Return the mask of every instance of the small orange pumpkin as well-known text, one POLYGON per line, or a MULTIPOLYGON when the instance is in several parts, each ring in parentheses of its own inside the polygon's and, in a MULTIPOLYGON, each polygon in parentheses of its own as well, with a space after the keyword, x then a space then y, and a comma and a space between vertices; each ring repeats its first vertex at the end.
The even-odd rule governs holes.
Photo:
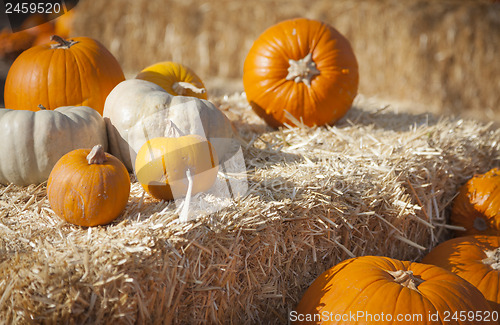
POLYGON ((108 224, 119 216, 127 204, 130 191, 130 179, 126 168, 116 157, 104 152, 102 146, 98 145, 91 149, 80 149, 74 150, 61 157, 53 168, 49 176, 47 186, 47 196, 52 209, 61 218, 73 224, 87 227, 108 224))
POLYGON ((253 44, 244 62, 243 81, 247 99, 255 112, 271 126, 278 127, 286 123, 294 125, 295 123, 287 117, 286 110, 297 120, 309 126, 334 123, 348 111, 357 93, 358 85, 358 66, 356 58, 348 40, 334 28, 319 21, 300 18, 284 21, 267 29, 253 44))
MULTIPOLYGON (((481 315, 489 314, 491 320, 492 309, 481 293, 472 285, 458 276, 437 266, 398 260, 385 257, 371 256, 365 256, 347 260, 324 272, 314 281, 304 294, 295 311, 290 314, 290 319, 297 324, 448 324, 445 320, 446 313, 450 313, 449 318, 456 312, 481 311, 481 315), (415 317, 410 319, 397 319, 398 315, 415 317), (439 318, 434 320, 430 317, 438 312, 439 318), (355 315, 354 319, 348 315, 355 315)), ((496 320, 491 322, 479 321, 475 314, 470 318, 456 321, 452 324, 497 324, 496 320)))
POLYGON ((50 110, 63 106, 89 106, 102 114, 106 97, 115 86, 125 79, 120 65, 109 51, 99 42, 87 37, 77 37, 70 40, 65 40, 57 36, 53 36, 56 43, 35 46, 25 51, 19 55, 10 68, 6 80, 4 96, 5 106, 11 109, 37 108, 40 104, 50 110))
POLYGON ((422 263, 432 264, 441 267, 458 275, 479 289, 488 301, 493 309, 500 313, 500 237, 496 236, 465 236, 446 241, 434 248, 428 255, 423 258, 422 263))
POLYGON ((157 63, 142 70, 135 78, 152 82, 162 87, 166 91, 172 95, 190 96, 202 99, 207 99, 207 95, 205 87, 201 79, 188 67, 178 63, 168 61, 157 63))
POLYGON ((487 173, 476 175, 460 188, 459 193, 453 202, 450 220, 453 225, 464 227, 466 231, 455 231, 459 235, 473 235, 477 234, 488 235, 500 235, 500 169, 494 168, 487 172, 487 173))

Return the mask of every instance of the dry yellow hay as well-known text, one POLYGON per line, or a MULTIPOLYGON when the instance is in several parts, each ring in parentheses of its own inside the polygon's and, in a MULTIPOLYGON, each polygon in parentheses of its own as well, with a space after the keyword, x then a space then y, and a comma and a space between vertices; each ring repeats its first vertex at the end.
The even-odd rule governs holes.
POLYGON ((462 112, 465 116, 499 121, 500 59, 500 4, 489 0, 434 1, 430 0, 334 0, 262 0, 246 1, 220 0, 213 2, 202 0, 182 0, 160 1, 138 0, 131 1, 117 0, 99 1, 83 0, 79 2, 74 35, 87 35, 99 39, 115 54, 129 76, 134 76, 145 67, 161 60, 173 60, 191 66, 204 81, 214 78, 241 78, 244 60, 253 42, 265 29, 282 20, 302 16, 327 22, 339 30, 350 40, 359 62, 360 72, 360 92, 366 95, 422 103, 435 112, 457 114, 462 112))
POLYGON ((111 225, 85 229, 62 222, 54 215, 47 201, 44 184, 30 187, 0 186, 0 323, 76 323, 130 324, 135 323, 232 323, 237 324, 286 323, 288 313, 296 304, 304 291, 317 275, 337 262, 350 257, 371 254, 403 259, 418 260, 426 250, 447 236, 446 219, 450 202, 461 184, 475 173, 484 172, 500 161, 500 131, 480 123, 466 120, 437 119, 428 114, 414 115, 398 112, 398 107, 359 96, 353 109, 336 126, 316 128, 286 128, 276 131, 268 129, 251 111, 241 93, 231 95, 212 99, 233 121, 245 142, 244 149, 249 187, 248 194, 223 210, 186 224, 178 224, 173 203, 153 201, 134 181, 129 203, 124 214, 111 225))

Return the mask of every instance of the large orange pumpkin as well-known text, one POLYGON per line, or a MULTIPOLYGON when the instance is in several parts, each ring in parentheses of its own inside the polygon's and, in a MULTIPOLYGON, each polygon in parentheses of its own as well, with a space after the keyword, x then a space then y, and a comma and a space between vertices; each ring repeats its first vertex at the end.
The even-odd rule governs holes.
POLYGON ((178 63, 169 61, 165 61, 151 65, 141 71, 136 77, 138 79, 146 80, 154 83, 162 87, 164 90, 173 95, 190 96, 202 99, 207 99, 207 95, 205 87, 201 79, 188 67, 178 63))
POLYGON ((478 321, 478 315, 492 319, 492 310, 483 295, 472 285, 453 273, 432 265, 397 260, 385 257, 365 256, 344 261, 320 275, 307 290, 295 310, 290 315, 290 319, 297 324, 487 324, 497 324, 497 321, 478 321), (465 314, 465 319, 454 321, 451 316, 456 312, 465 314))
POLYGON ((76 37, 70 40, 65 40, 56 36, 56 43, 35 46, 21 53, 11 66, 6 79, 4 99, 6 108, 15 109, 37 108, 40 104, 47 109, 53 109, 63 106, 90 106, 102 115, 105 100, 110 91, 119 83, 125 79, 120 65, 109 51, 99 42, 87 37, 76 37))
POLYGON ((267 29, 254 43, 249 52, 244 63, 243 80, 246 96, 254 111, 273 127, 278 127, 285 123, 294 124, 287 116, 285 110, 298 120, 309 126, 333 123, 342 117, 349 109, 357 93, 358 85, 358 66, 356 58, 348 40, 331 26, 318 21, 301 18, 284 21, 267 29))
POLYGON ((102 146, 98 145, 91 149, 80 149, 74 150, 61 157, 53 168, 49 176, 47 184, 47 196, 52 209, 60 217, 68 222, 82 226, 90 226, 103 225, 109 223, 119 216, 127 204, 130 191, 130 179, 127 169, 116 157, 104 152, 102 146))
POLYGON ((490 304, 493 309, 500 313, 500 237, 496 236, 465 236, 446 241, 434 248, 421 262, 436 265, 455 273, 475 286, 481 291, 490 304))
POLYGON ((460 188, 459 193, 453 202, 451 216, 451 223, 455 225, 464 227, 466 231, 457 231, 457 235, 473 235, 477 234, 490 235, 500 235, 500 169, 494 168, 487 172, 487 173, 476 175, 460 188))

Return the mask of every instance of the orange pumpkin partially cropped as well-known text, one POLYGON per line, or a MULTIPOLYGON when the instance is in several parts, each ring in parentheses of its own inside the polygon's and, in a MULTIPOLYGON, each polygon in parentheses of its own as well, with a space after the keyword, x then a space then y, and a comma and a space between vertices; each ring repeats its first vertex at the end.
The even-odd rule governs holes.
POLYGON ((35 37, 42 33, 54 33, 54 24, 46 15, 37 13, 38 14, 31 14, 28 18, 24 20, 21 26, 21 30, 25 30, 30 33, 34 35, 35 37))
POLYGON ((286 123, 294 125, 293 120, 287 118, 286 110, 296 119, 309 126, 335 123, 348 111, 357 93, 358 85, 358 66, 356 58, 348 40, 331 26, 318 21, 301 18, 284 21, 267 29, 254 43, 249 52, 244 63, 243 80, 246 96, 254 111, 271 126, 278 127, 286 123))
POLYGON ((73 31, 73 27, 76 9, 71 9, 62 15, 58 17, 54 20, 55 34, 56 34, 64 38, 71 36, 71 35, 73 31))
POLYGON ((473 235, 477 234, 488 235, 500 235, 500 169, 494 168, 484 174, 476 175, 460 188, 459 193, 453 202, 450 220, 453 225, 464 227, 466 231, 455 231, 459 235, 473 235))
POLYGON ((52 209, 59 217, 73 224, 84 226, 92 226, 108 224, 120 215, 127 204, 130 191, 130 180, 128 172, 124 165, 116 157, 104 152, 102 146, 98 145, 91 149, 76 149, 61 157, 52 169, 47 182, 47 196, 52 209))
POLYGON ((464 236, 445 241, 433 249, 421 262, 431 264, 441 267, 458 275, 479 289, 488 301, 493 309, 500 313, 500 237, 496 236, 464 236))
POLYGON ((364 256, 345 261, 324 272, 311 285, 304 294, 295 311, 290 314, 290 320, 296 324, 391 324, 499 324, 495 321, 480 321, 477 315, 481 314, 484 320, 487 313, 492 320, 492 309, 480 291, 458 276, 437 266, 398 260, 376 256, 364 256), (465 313, 465 319, 455 321, 451 316, 455 313, 465 313), (444 319, 448 313, 448 322, 444 319))
POLYGON ((0 32, 0 58, 4 59, 13 60, 21 53, 32 45, 34 41, 36 36, 32 34, 25 30, 20 31, 13 33, 7 28, 3 28, 0 32))
POLYGON ((120 65, 109 51, 99 42, 87 37, 76 37, 70 40, 65 40, 59 37, 55 37, 56 43, 35 46, 21 53, 11 66, 6 79, 4 98, 5 106, 11 109, 22 109, 31 108, 36 109, 40 105, 51 110, 63 106, 88 106, 96 110, 102 115, 105 100, 110 91, 119 83, 125 79, 120 65))

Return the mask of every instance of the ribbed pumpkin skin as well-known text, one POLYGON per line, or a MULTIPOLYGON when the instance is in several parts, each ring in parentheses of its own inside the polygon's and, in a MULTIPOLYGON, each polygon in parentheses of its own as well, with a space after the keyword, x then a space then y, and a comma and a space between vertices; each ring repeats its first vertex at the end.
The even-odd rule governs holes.
MULTIPOLYGON (((164 90, 173 95, 180 95, 172 87, 175 82, 187 82, 199 88, 205 88, 205 87, 201 79, 197 76, 193 70, 181 64, 169 61, 157 63, 142 70, 135 78, 149 81, 161 86, 164 90)), ((184 96, 189 96, 207 100, 207 93, 196 93, 188 89, 187 92, 184 96)))
POLYGON ((52 209, 61 218, 75 225, 86 226, 106 225, 119 216, 127 204, 130 191, 130 178, 125 166, 115 157, 106 153, 107 161, 102 164, 89 164, 86 158, 91 149, 77 149, 63 156, 55 165, 49 177, 47 185, 47 195, 52 209))
POLYGON ((462 236, 469 235, 500 235, 500 169, 494 168, 484 174, 476 175, 460 188, 459 193, 453 202, 450 219, 452 224, 464 227, 467 231, 456 231, 457 234, 462 236))
POLYGON ((197 135, 188 135, 177 138, 168 138, 162 137, 152 139, 142 146, 137 155, 135 163, 135 167, 137 178, 145 190, 155 198, 165 200, 171 200, 182 195, 186 194, 188 187, 186 172, 189 168, 193 179, 193 184, 192 195, 208 190, 214 183, 216 179, 218 170, 218 158, 216 152, 210 142, 202 137, 197 135))
POLYGON ((68 48, 50 48, 55 42, 35 46, 21 53, 10 68, 6 81, 4 98, 6 107, 13 109, 27 109, 38 110, 38 105, 42 105, 47 109, 51 110, 63 106, 88 106, 96 110, 102 115, 105 100, 110 91, 119 83, 125 79, 120 65, 109 51, 99 42, 87 37, 76 37, 71 40, 78 42, 68 48))
POLYGON ((285 110, 308 126, 330 124, 341 118, 349 109, 357 93, 358 85, 358 63, 348 40, 331 26, 318 21, 301 18, 284 21, 267 29, 254 43, 249 52, 244 63, 243 81, 247 99, 255 112, 267 122, 270 126, 277 127, 285 123, 294 124, 285 117, 285 110), (320 73, 312 79, 310 88, 305 83, 287 79, 289 65, 289 59, 296 60, 303 59, 308 53, 312 53, 312 59, 320 73))
POLYGON ((500 312, 500 265, 494 264, 500 257, 500 237, 496 236, 465 236, 446 241, 434 248, 421 262, 431 264, 441 267, 458 275, 469 282, 481 291, 490 304, 493 310, 500 312), (487 252, 493 252, 498 249, 496 259, 492 260, 492 266, 482 261, 488 259, 487 252))
POLYGON ((341 315, 362 311, 372 315, 391 314, 394 318, 398 315, 421 314, 422 320, 402 321, 382 321, 373 322, 358 320, 337 321, 331 316, 331 322, 296 322, 295 324, 464 324, 497 324, 497 322, 476 322, 467 320, 463 322, 445 322, 442 313, 439 322, 430 322, 428 314, 459 311, 491 311, 489 304, 477 289, 456 275, 433 265, 394 260, 386 257, 365 256, 347 260, 326 271, 317 278, 307 290, 296 308, 298 314, 321 314, 325 312, 341 315), (387 272, 396 270, 412 271, 415 277, 425 281, 417 286, 418 291, 409 288, 395 282, 394 277, 387 272))

